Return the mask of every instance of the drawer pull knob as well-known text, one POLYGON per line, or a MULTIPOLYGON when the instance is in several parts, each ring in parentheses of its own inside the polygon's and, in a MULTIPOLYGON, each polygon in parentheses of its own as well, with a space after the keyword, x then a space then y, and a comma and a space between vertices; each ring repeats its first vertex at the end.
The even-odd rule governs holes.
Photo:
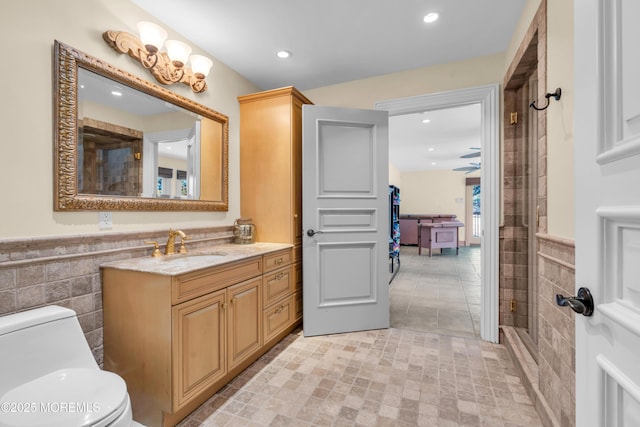
POLYGON ((278 258, 275 262, 275 264, 279 265, 283 263, 283 259, 282 258, 278 258))
POLYGON ((285 273, 281 272, 279 273, 275 276, 276 280, 280 281, 284 276, 284 274, 285 273))
POLYGON ((282 305, 276 309, 275 313, 277 314, 281 313, 284 309, 285 308, 284 305, 282 305))
POLYGON ((221 307, 223 308, 221 309, 226 309, 227 308, 227 304, 226 303, 222 303, 221 307))

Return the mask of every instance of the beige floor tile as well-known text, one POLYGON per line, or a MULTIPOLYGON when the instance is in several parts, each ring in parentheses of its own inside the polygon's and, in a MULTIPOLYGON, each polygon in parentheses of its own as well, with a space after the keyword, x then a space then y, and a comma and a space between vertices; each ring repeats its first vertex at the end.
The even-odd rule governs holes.
POLYGON ((381 426, 406 427, 417 426, 479 426, 502 427, 518 425, 532 427, 542 426, 503 346, 478 340, 471 299, 475 297, 474 282, 468 279, 479 271, 479 262, 473 253, 449 254, 417 257, 403 247, 401 269, 396 279, 402 291, 395 294, 391 285, 392 304, 401 303, 406 306, 391 308, 391 329, 304 338, 300 330, 291 334, 180 423, 179 427, 218 426, 314 426, 381 426), (461 295, 462 301, 455 301, 457 310, 446 312, 446 299, 439 300, 441 294, 452 302, 461 295), (423 302, 431 298, 437 300, 435 305, 411 303, 412 298, 423 302), (420 298, 412 293, 420 288, 427 289, 420 298), (419 313, 418 320, 411 320, 410 313, 419 313), (442 291, 444 285, 452 289, 442 291), (446 325, 450 330, 438 328, 446 325))

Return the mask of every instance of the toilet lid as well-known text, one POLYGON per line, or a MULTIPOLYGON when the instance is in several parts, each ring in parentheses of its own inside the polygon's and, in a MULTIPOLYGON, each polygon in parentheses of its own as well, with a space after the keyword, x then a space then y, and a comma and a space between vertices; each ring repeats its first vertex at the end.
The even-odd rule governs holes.
POLYGON ((125 410, 128 399, 126 384, 122 378, 115 374, 97 369, 74 368, 59 370, 14 388, 0 397, 0 427, 35 427, 106 426, 125 410))

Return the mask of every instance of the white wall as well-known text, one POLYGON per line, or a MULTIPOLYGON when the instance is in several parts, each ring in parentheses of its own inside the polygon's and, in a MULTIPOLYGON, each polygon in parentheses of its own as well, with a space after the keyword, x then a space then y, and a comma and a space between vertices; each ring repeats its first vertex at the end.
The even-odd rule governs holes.
POLYGON ((574 238, 574 155, 574 41, 573 8, 574 0, 547 1, 548 14, 547 73, 547 91, 552 92, 559 87, 563 90, 560 101, 552 100, 553 104, 547 111, 547 163, 548 179, 547 183, 548 201, 548 234, 569 238, 574 238))
MULTIPOLYGON (((0 223, 0 238, 99 233, 97 212, 53 212, 53 114, 52 49, 55 38, 130 73, 156 83, 150 73, 126 55, 117 54, 102 40, 101 33, 108 29, 135 32, 135 24, 141 20, 156 20, 127 0, 30 0, 3 3, 0 24, 4 35, 3 52, 7 60, 0 71, 5 90, 0 111, 3 125, 0 146, 0 166, 6 183, 0 191, 4 207, 0 223)), ((560 1, 549 1, 547 86, 551 90, 562 86, 562 99, 550 107, 548 118, 548 196, 549 233, 573 238, 573 0, 560 1)), ((304 91, 315 104, 372 109, 378 101, 502 82, 504 74, 541 0, 529 0, 519 26, 506 53, 396 73, 304 91)), ((170 85, 171 90, 229 116, 230 157, 229 162, 229 212, 113 212, 113 231, 121 231, 183 227, 230 225, 239 215, 239 109, 236 96, 257 91, 256 87, 214 58, 214 66, 208 79, 209 91, 194 95, 186 85, 170 85)), ((167 27, 170 36, 190 43, 196 53, 202 53, 199 48, 167 27)))
MULTIPOLYGON (((400 214, 455 214, 458 220, 466 224, 465 212, 466 202, 466 178, 470 176, 461 172, 448 170, 439 170, 435 171, 417 171, 400 173, 402 178, 400 214)), ((459 240, 465 240, 465 233, 464 228, 459 228, 459 240)))
POLYGON ((389 164, 389 185, 394 185, 397 187, 401 188, 402 186, 402 182, 401 173, 396 166, 390 163, 389 164))
MULTIPOLYGON (((547 113, 547 195, 548 234, 572 239, 574 235, 574 167, 573 163, 574 147, 573 119, 574 109, 573 97, 574 51, 573 0, 554 1, 547 0, 547 63, 546 74, 547 92, 553 92, 559 86, 562 90, 562 95, 559 101, 552 100, 547 113)), ((528 0, 506 54, 505 70, 512 61, 515 54, 541 3, 541 0, 528 0)))
MULTIPOLYGON (((3 202, 0 226, 0 239, 9 238, 98 233, 98 212, 53 212, 53 44, 55 39, 149 81, 156 82, 152 75, 127 55, 118 54, 103 41, 102 32, 109 29, 136 33, 135 25, 138 21, 155 19, 127 0, 31 0, 3 2, 0 23, 4 38, 3 53, 8 59, 0 69, 0 75, 5 87, 0 112, 3 124, 0 145, 0 166, 6 183, 0 187, 0 198, 3 202)), ((113 212, 113 231, 132 231, 209 226, 231 225, 239 215, 239 108, 236 96, 257 91, 256 87, 214 58, 214 66, 207 80, 209 88, 205 93, 195 94, 184 84, 167 87, 175 92, 229 116, 229 196, 230 208, 228 212, 113 212)), ((194 53, 203 53, 196 45, 165 26, 170 37, 185 41, 194 48, 194 53)))
POLYGON ((344 107, 373 109, 376 102, 425 94, 435 93, 490 84, 501 83, 504 72, 504 54, 497 54, 472 59, 416 69, 328 86, 304 91, 305 95, 317 105, 339 106, 344 107))

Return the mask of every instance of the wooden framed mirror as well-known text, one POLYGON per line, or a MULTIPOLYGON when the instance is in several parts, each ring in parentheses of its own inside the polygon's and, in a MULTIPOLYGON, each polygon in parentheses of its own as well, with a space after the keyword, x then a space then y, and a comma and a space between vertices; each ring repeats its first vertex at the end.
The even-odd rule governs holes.
POLYGON ((77 210, 204 211, 228 211, 228 117, 211 109, 117 68, 55 40, 54 105, 55 122, 54 129, 54 211, 77 210))

